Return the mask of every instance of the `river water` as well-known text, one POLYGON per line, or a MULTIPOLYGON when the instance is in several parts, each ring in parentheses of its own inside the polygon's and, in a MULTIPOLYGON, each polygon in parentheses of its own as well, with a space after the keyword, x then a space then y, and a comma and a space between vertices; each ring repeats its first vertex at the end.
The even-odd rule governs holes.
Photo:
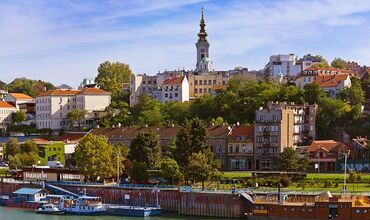
MULTIPOLYGON (((119 216, 121 217, 111 216, 81 216, 63 215, 57 216, 59 215, 47 215, 37 214, 31 210, 19 209, 15 208, 3 207, 0 206, 0 220, 139 220, 144 218, 136 217, 127 217, 119 216)), ((179 216, 174 214, 165 214, 161 216, 151 217, 145 217, 146 220, 172 220, 170 219, 179 220, 201 219, 208 220, 219 220, 222 218, 202 218, 194 216, 192 217, 179 216)))

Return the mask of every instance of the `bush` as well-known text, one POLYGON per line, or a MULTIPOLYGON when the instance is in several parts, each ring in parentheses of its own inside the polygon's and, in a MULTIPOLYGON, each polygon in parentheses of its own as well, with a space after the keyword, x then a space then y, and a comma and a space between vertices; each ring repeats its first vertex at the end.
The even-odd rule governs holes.
POLYGON ((324 186, 322 187, 326 188, 330 188, 334 185, 333 184, 331 180, 327 180, 324 182, 324 186))
POLYGON ((281 177, 280 181, 279 181, 281 185, 281 186, 285 188, 285 187, 289 187, 290 183, 290 181, 289 177, 281 177))

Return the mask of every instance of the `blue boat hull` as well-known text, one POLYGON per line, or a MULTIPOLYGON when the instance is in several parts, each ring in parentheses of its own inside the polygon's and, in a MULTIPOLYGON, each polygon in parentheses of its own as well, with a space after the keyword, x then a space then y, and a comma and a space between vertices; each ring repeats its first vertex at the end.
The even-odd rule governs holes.
POLYGON ((126 216, 141 217, 152 216, 161 215, 162 213, 162 209, 158 208, 154 208, 144 209, 146 208, 141 209, 137 209, 133 208, 133 209, 126 207, 116 207, 114 208, 110 208, 107 210, 107 214, 111 215, 120 216, 126 216))
POLYGON ((106 211, 100 211, 88 212, 72 211, 65 211, 65 214, 72 215, 87 215, 92 216, 105 215, 106 213, 106 211))

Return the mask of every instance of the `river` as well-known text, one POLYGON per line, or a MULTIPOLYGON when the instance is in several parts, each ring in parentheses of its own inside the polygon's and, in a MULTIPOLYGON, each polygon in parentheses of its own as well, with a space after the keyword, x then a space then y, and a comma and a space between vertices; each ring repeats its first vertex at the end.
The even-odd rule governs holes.
MULTIPOLYGON (((63 215, 57 216, 59 215, 47 215, 37 214, 31 210, 19 209, 15 208, 3 207, 0 206, 0 220, 123 220, 121 219, 128 220, 139 220, 144 218, 136 217, 132 217, 100 216, 81 216, 63 215)), ((222 218, 202 218, 194 216, 192 217, 184 216, 180 216, 173 214, 165 214, 161 216, 151 217, 145 217, 145 220, 187 220, 194 219, 215 220, 219 220, 222 218)))

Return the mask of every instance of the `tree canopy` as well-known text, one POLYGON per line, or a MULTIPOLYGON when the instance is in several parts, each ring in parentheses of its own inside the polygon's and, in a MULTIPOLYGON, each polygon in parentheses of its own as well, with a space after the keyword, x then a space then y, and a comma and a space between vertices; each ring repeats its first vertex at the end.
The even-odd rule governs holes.
POLYGON ((138 134, 136 138, 134 138, 131 142, 129 155, 129 159, 133 161, 145 163, 147 167, 151 168, 159 166, 161 149, 159 145, 159 138, 155 131, 150 131, 148 132, 142 132, 138 134))
POLYGON ((123 84, 129 82, 131 75, 132 77, 132 72, 128 64, 123 63, 119 62, 114 62, 106 61, 102 63, 101 63, 99 67, 98 68, 98 74, 96 78, 95 79, 96 83, 103 89, 108 91, 112 93, 112 100, 118 100, 120 96, 121 98, 122 96, 122 92, 123 84))
POLYGON ((108 139, 104 136, 97 136, 92 134, 88 134, 82 139, 76 147, 74 155, 74 160, 78 171, 82 174, 86 176, 89 180, 93 181, 110 178, 114 176, 116 172, 116 158, 114 149, 112 145, 108 143, 108 139))
POLYGON ((11 82, 8 86, 8 91, 11 92, 20 93, 24 93, 30 96, 35 97, 42 93, 46 90, 46 91, 51 90, 56 88, 53 84, 39 80, 33 80, 25 78, 17 78, 11 82))
POLYGON ((348 65, 347 61, 344 60, 338 57, 337 57, 331 62, 331 66, 335 68, 342 69, 349 69, 349 65, 348 65))
POLYGON ((19 111, 12 113, 12 117, 11 115, 13 123, 20 123, 26 120, 26 116, 27 117, 25 112, 23 111, 19 111))

